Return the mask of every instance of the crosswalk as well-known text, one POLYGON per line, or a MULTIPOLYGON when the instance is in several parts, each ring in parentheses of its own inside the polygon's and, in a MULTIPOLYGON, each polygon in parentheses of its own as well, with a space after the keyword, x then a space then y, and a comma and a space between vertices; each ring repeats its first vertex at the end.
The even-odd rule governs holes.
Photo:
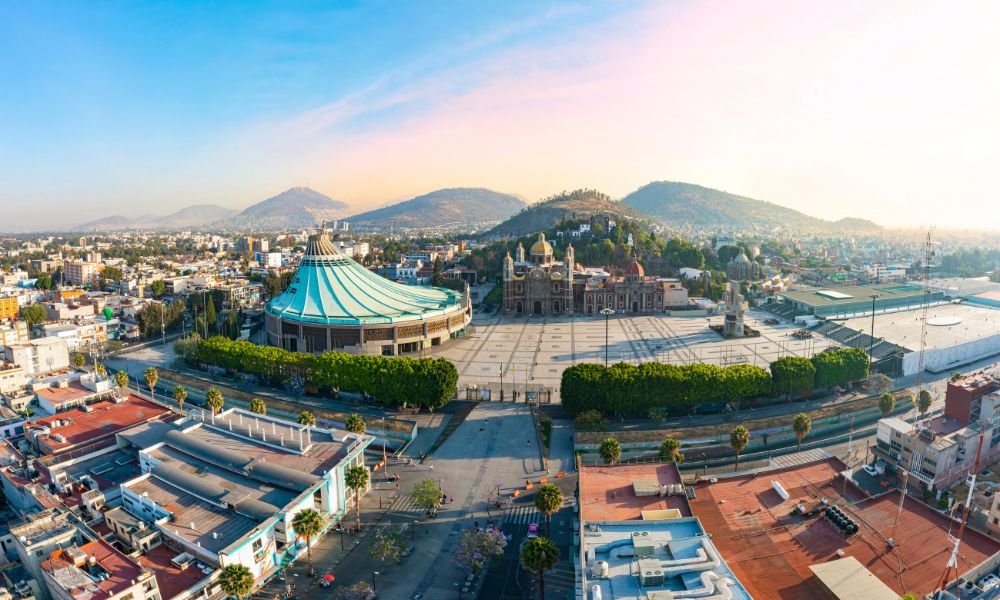
MULTIPOLYGON (((542 524, 546 521, 544 516, 532 503, 513 505, 506 514, 505 519, 505 523, 512 524, 526 524, 535 523, 542 524)), ((568 497, 564 499, 563 508, 575 506, 575 497, 568 497)))

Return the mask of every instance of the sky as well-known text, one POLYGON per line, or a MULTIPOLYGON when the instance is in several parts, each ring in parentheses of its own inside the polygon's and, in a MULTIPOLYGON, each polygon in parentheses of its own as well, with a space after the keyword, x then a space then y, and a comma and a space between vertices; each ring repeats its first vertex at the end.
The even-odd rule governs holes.
POLYGON ((685 181, 771 201, 823 218, 864 217, 889 227, 1000 228, 1000 2, 838 1, 791 0, 614 2, 421 2, 0 2, 0 231, 54 229, 113 214, 164 214, 190 204, 213 203, 240 209, 294 186, 307 185, 360 211, 445 187, 472 186, 519 194, 530 202, 570 189, 592 187, 619 198, 654 180, 685 181))

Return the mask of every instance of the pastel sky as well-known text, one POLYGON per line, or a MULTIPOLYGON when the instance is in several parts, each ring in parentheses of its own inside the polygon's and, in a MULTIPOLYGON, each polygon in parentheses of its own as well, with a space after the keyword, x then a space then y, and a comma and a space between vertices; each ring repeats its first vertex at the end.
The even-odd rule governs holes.
POLYGON ((595 187, 618 198, 653 180, 686 181, 772 201, 827 218, 863 216, 886 225, 1000 229, 1000 2, 835 1, 457 2, 412 2, 5 2, 0 11, 0 231, 57 228, 112 214, 162 214, 196 202, 241 208, 295 185, 307 185, 361 210, 445 187, 480 186, 523 195, 529 202, 568 188, 595 187))

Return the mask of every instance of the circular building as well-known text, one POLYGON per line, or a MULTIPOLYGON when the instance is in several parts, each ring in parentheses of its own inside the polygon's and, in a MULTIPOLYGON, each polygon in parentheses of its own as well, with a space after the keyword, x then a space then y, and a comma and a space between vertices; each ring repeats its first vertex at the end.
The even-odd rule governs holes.
POLYGON ((268 303, 265 309, 265 322, 269 344, 293 351, 312 353, 339 351, 360 354, 398 355, 418 351, 461 335, 472 318, 467 286, 464 293, 438 288, 399 284, 372 272, 343 254, 323 233, 311 236, 295 276, 288 288, 268 303))

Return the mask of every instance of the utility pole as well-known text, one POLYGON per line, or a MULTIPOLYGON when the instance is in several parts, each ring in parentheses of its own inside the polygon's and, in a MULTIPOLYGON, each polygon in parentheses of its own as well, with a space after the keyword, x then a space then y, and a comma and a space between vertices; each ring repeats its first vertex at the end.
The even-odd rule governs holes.
POLYGON ((876 300, 881 295, 877 293, 871 294, 872 304, 871 327, 869 353, 869 376, 872 376, 873 349, 875 342, 874 332, 875 324, 875 320, 876 300))
POLYGON ((501 361, 500 366, 499 374, 500 380, 500 402, 504 401, 503 378, 503 364, 501 361))
POLYGON ((949 574, 953 568, 957 577, 958 571, 958 554, 962 536, 964 531, 969 513, 975 486, 976 477, 978 473, 986 426, 985 422, 981 425, 975 464, 967 479, 968 485, 968 492, 957 536, 953 537, 949 535, 949 541, 953 542, 953 547, 943 574, 936 589, 936 599, 942 600, 945 586, 949 578, 949 574))
MULTIPOLYGON (((930 293, 929 281, 930 275, 930 264, 934 255, 933 244, 931 237, 931 230, 928 230, 924 246, 924 252, 923 267, 921 275, 923 290, 923 303, 921 309, 921 332, 917 376, 917 393, 919 394, 923 387, 923 374, 925 366, 925 357, 928 313, 929 309, 930 293)), ((918 416, 916 408, 918 403, 914 403, 915 422, 918 416)))

